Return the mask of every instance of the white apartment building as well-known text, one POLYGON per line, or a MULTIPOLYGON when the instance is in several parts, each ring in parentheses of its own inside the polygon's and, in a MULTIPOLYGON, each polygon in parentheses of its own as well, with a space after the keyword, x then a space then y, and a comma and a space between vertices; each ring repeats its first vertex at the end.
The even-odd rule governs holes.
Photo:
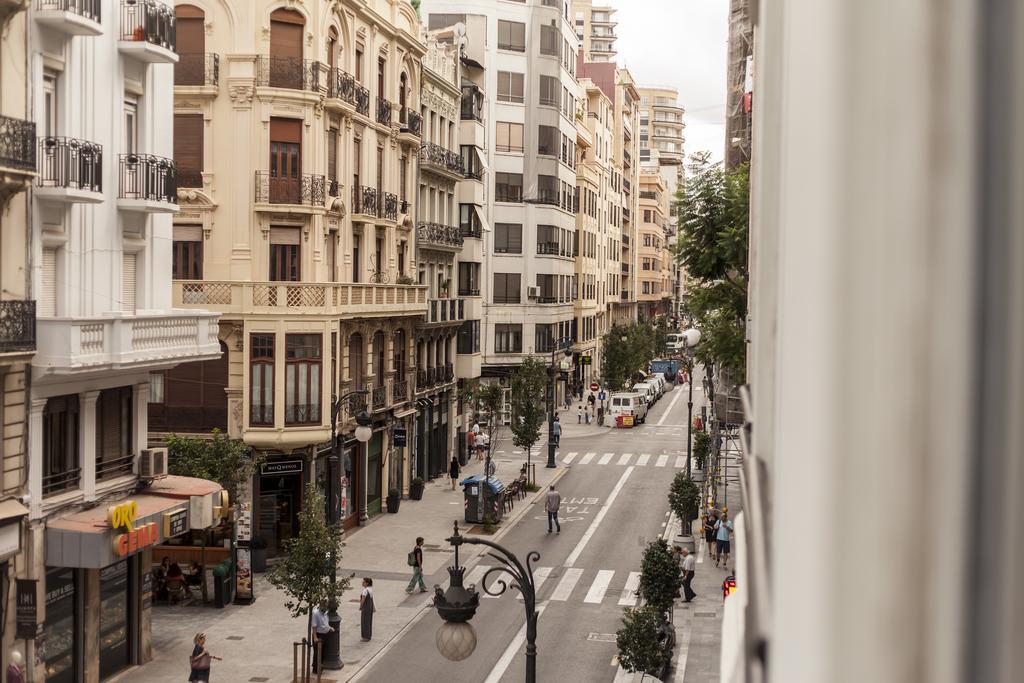
POLYGON ((594 62, 614 62, 617 52, 615 48, 616 35, 615 30, 617 23, 613 18, 615 9, 607 5, 595 6, 592 0, 572 0, 572 10, 574 18, 574 24, 582 53, 585 61, 594 62))
POLYGON ((560 0, 522 3, 493 0, 427 0, 421 9, 430 27, 437 28, 461 23, 467 26, 466 49, 484 69, 483 91, 494 94, 486 99, 483 119, 486 125, 488 182, 484 214, 490 218, 492 231, 484 236, 482 292, 485 312, 481 338, 483 377, 503 377, 528 354, 549 354, 558 340, 572 337, 576 286, 573 251, 576 226, 574 196, 576 181, 576 125, 575 118, 577 37, 571 22, 569 4, 560 0))

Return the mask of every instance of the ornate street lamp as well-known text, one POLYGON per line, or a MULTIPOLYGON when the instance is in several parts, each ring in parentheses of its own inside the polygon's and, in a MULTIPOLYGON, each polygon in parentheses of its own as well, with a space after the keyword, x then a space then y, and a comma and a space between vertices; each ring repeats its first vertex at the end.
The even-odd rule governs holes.
POLYGON ((700 341, 701 337, 700 331, 695 328, 689 328, 682 334, 687 352, 689 384, 688 393, 687 450, 686 473, 687 479, 691 479, 692 426, 693 390, 693 382, 694 358, 692 350, 700 341))
POLYGON ((536 596, 532 565, 540 559, 539 553, 531 550, 527 555, 525 567, 513 553, 500 545, 482 538, 465 537, 460 534, 457 521, 453 524, 454 534, 446 540, 455 548, 454 566, 448 568, 451 580, 448 590, 444 592, 438 584, 434 586, 435 595, 433 603, 444 622, 438 629, 435 640, 439 652, 451 661, 460 661, 471 655, 476 646, 476 634, 470 622, 479 605, 479 596, 473 584, 467 588, 463 586, 465 568, 459 565, 459 547, 464 543, 487 546, 494 550, 486 554, 501 564, 491 568, 482 576, 481 585, 487 594, 494 597, 501 596, 509 587, 518 589, 523 596, 526 613, 526 683, 536 683, 536 638, 538 613, 535 606, 536 596), (488 579, 493 573, 507 573, 512 580, 508 583, 500 578, 493 583, 499 587, 492 591, 488 586, 488 579))
POLYGON ((548 410, 548 458, 546 468, 557 468, 555 456, 556 447, 553 426, 555 415, 555 397, 557 384, 556 379, 560 370, 556 363, 558 350, 564 350, 565 357, 572 356, 571 346, 574 340, 570 337, 563 337, 555 340, 552 355, 550 375, 550 392, 548 410))

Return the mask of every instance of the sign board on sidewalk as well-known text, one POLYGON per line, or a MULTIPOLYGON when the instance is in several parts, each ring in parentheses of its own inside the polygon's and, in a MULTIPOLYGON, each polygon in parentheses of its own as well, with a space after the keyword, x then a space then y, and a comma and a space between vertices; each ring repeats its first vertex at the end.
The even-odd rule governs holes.
POLYGON ((407 446, 407 431, 405 427, 396 427, 393 429, 392 440, 392 446, 396 448, 402 448, 407 446))
POLYGON ((591 391, 598 391, 600 387, 598 383, 596 382, 592 382, 589 387, 591 391))
POLYGON ((31 639, 36 637, 38 629, 37 600, 37 580, 16 579, 16 637, 22 639, 31 639))

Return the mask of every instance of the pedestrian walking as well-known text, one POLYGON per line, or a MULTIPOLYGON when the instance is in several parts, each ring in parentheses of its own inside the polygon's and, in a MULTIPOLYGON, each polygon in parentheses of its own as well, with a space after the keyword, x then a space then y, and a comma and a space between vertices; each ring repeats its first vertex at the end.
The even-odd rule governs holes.
POLYGON ((449 474, 451 481, 451 488, 454 492, 456 485, 460 472, 460 464, 457 456, 453 455, 449 465, 449 474))
POLYGON ((730 552, 730 536, 733 529, 733 523, 728 518, 727 512, 723 511, 720 518, 715 526, 716 532, 716 547, 717 545, 716 567, 718 567, 720 561, 725 569, 728 569, 728 560, 730 552))
POLYGON ((475 439, 476 435, 471 429, 467 434, 467 458, 472 456, 474 452, 475 448, 475 439))
POLYGON ((191 682, 201 681, 205 682, 210 680, 211 660, 223 661, 222 659, 209 653, 205 647, 206 637, 205 633, 199 632, 194 637, 194 647, 190 659, 191 674, 189 680, 191 682))
POLYGON ((546 497, 545 507, 548 518, 548 533, 552 532, 552 524, 557 529, 556 533, 560 535, 560 523, 558 519, 558 512, 560 505, 561 498, 559 493, 556 489, 555 485, 551 485, 546 497))
POLYGON ((359 605, 361 620, 361 639, 363 642, 370 641, 372 637, 372 628, 373 614, 375 611, 375 606, 372 587, 374 583, 370 577, 364 577, 362 581, 362 588, 359 605))
POLYGON ((591 408, 587 407, 589 408, 585 411, 585 421, 588 426, 591 422, 592 417, 591 412, 591 408))
POLYGON ((580 404, 577 411, 578 415, 578 424, 582 424, 583 420, 583 412, 584 414, 583 406, 584 405, 580 404))
POLYGON ((418 582, 420 592, 426 592, 426 588, 423 576, 423 557, 422 546, 424 542, 423 537, 417 537, 415 547, 408 555, 408 564, 413 567, 413 573, 405 593, 411 594, 418 582))
POLYGON ((713 559, 717 559, 716 545, 715 538, 716 530, 715 526, 718 520, 716 512, 712 510, 707 512, 705 516, 703 529, 707 548, 713 559))
POLYGON ((496 467, 495 463, 493 459, 488 459, 485 465, 485 477, 489 478, 494 476, 496 471, 496 467))
POLYGON ((682 551, 683 559, 682 565, 683 575, 683 590, 684 602, 689 602, 697 596, 692 587, 692 583, 695 573, 695 554, 690 553, 689 549, 684 548, 682 551))
POLYGON ((560 444, 560 437, 562 429, 561 424, 557 415, 556 415, 553 422, 552 427, 552 432, 554 440, 555 445, 557 448, 560 444))
POLYGON ((328 634, 335 630, 330 626, 328 617, 325 613, 326 606, 322 605, 317 605, 313 607, 311 618, 311 645, 313 649, 313 671, 317 672, 322 658, 323 640, 328 634))

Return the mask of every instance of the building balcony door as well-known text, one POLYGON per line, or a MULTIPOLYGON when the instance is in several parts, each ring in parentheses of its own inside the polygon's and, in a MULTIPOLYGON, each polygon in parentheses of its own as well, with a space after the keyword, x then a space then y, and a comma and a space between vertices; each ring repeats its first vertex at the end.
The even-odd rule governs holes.
POLYGON ((302 204, 301 179, 301 121, 296 119, 271 118, 270 130, 269 189, 271 203, 302 204))

